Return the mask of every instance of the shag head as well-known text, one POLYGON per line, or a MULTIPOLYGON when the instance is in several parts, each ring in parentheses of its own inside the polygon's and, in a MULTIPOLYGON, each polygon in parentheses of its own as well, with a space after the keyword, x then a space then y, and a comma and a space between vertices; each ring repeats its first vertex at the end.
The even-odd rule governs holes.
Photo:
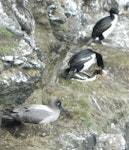
POLYGON ((98 67, 94 72, 92 76, 98 75, 102 77, 103 75, 103 71, 101 67, 98 67))
POLYGON ((115 14, 119 14, 119 12, 118 8, 114 7, 115 8, 111 8, 109 12, 111 16, 112 15, 115 14))
POLYGON ((67 68, 67 70, 66 68, 62 74, 62 77, 66 79, 66 80, 70 80, 74 75, 74 71, 70 71, 70 68, 67 68))

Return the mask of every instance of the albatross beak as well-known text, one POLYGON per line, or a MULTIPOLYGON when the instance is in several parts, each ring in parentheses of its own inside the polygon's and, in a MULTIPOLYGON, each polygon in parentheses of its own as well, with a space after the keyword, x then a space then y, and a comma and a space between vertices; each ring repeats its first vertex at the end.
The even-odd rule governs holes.
POLYGON ((60 108, 61 112, 65 113, 69 112, 62 107, 62 106, 60 108))

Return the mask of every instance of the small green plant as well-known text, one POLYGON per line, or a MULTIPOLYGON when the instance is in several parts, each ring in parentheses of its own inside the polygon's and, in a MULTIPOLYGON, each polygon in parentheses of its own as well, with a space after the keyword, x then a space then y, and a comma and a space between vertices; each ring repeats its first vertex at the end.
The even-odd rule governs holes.
POLYGON ((0 27, 0 55, 5 56, 6 55, 10 55, 14 53, 13 50, 14 48, 18 46, 18 41, 17 43, 16 39, 12 33, 5 28, 4 27, 0 27))
POLYGON ((82 98, 79 102, 80 105, 82 109, 87 110, 91 109, 90 108, 90 105, 88 103, 85 99, 83 100, 82 98))
POLYGON ((62 23, 61 28, 63 31, 67 31, 68 28, 66 24, 63 24, 62 23))
POLYGON ((80 111, 80 115, 83 121, 83 125, 88 127, 93 130, 99 132, 101 131, 101 129, 96 123, 90 114, 91 113, 89 113, 86 111, 80 111))
POLYGON ((5 37, 8 38, 14 37, 13 36, 13 34, 5 28, 4 27, 0 27, 0 34, 5 37))
POLYGON ((88 113, 88 112, 81 110, 80 109, 80 114, 81 118, 82 118, 88 121, 89 122, 91 118, 89 114, 88 113))

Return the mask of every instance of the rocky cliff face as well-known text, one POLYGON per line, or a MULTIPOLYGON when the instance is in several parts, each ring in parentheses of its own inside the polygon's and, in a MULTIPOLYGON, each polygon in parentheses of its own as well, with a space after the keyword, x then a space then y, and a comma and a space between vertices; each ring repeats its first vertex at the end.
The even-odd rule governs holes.
POLYGON ((20 37, 15 35, 10 32, 11 31, 17 32, 19 33, 23 31, 18 30, 18 27, 17 22, 14 21, 12 17, 11 18, 12 14, 10 11, 10 15, 6 13, 6 9, 4 12, 4 8, 5 8, 11 11, 8 7, 9 3, 5 2, 3 2, 3 6, 1 2, 0 4, 1 16, 0 15, 1 24, 0 22, 1 28, 0 27, 1 35, 1 43, 0 52, 1 56, 0 65, 0 94, 0 104, 6 105, 17 104, 22 104, 29 95, 34 91, 36 84, 42 77, 42 70, 43 72, 45 66, 43 62, 38 58, 37 53, 33 51, 29 45, 20 37), (7 29, 10 30, 10 31, 7 31, 7 29))
POLYGON ((33 0, 29 1, 29 8, 33 14, 36 21, 35 38, 37 46, 39 50, 34 52, 22 37, 17 35, 22 34, 13 16, 9 2, 1 0, 0 7, 0 39, 1 37, 0 46, 0 101, 1 107, 16 107, 15 105, 19 104, 46 103, 53 96, 59 97, 62 101, 62 103, 68 111, 68 113, 61 116, 59 120, 50 126, 40 125, 26 125, 3 127, 1 131, 1 144, 0 148, 11 149, 60 149, 67 150, 71 149, 84 150, 125 150, 129 149, 128 116, 128 107, 129 95, 128 91, 129 79, 128 75, 129 67, 129 55, 128 50, 129 46, 128 17, 128 9, 126 15, 119 16, 119 21, 114 31, 107 40, 109 44, 108 46, 104 46, 97 44, 92 44, 90 48, 91 48, 102 54, 105 64, 105 69, 107 73, 102 79, 100 78, 92 82, 81 83, 76 81, 67 81, 60 77, 60 74, 67 65, 69 57, 74 53, 82 49, 85 44, 86 37, 90 37, 93 25, 95 24, 97 20, 108 14, 107 10, 112 6, 116 6, 124 10, 128 1, 104 0, 89 1, 77 0, 33 0))

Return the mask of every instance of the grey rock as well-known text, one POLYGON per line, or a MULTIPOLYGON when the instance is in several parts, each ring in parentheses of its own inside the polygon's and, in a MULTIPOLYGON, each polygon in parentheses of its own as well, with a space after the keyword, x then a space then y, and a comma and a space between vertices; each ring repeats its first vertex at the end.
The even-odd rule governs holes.
POLYGON ((104 150, 112 149, 115 150, 125 150, 126 148, 126 142, 122 135, 120 134, 101 134, 98 138, 97 142, 98 144, 97 145, 98 149, 97 150, 103 149, 104 150))
POLYGON ((62 24, 66 22, 66 19, 56 18, 52 16, 50 18, 51 21, 56 22, 62 24))
POLYGON ((35 0, 38 2, 43 2, 45 0, 35 0))
POLYGON ((65 133, 67 134, 63 134, 61 138, 63 145, 64 146, 63 149, 69 150, 73 149, 80 150, 78 149, 83 150, 95 150, 95 149, 97 143, 96 142, 96 135, 91 133, 83 134, 79 135, 78 133, 78 135, 75 133, 65 133))
POLYGON ((124 137, 126 141, 127 145, 127 150, 129 149, 129 122, 126 122, 124 128, 124 137))

